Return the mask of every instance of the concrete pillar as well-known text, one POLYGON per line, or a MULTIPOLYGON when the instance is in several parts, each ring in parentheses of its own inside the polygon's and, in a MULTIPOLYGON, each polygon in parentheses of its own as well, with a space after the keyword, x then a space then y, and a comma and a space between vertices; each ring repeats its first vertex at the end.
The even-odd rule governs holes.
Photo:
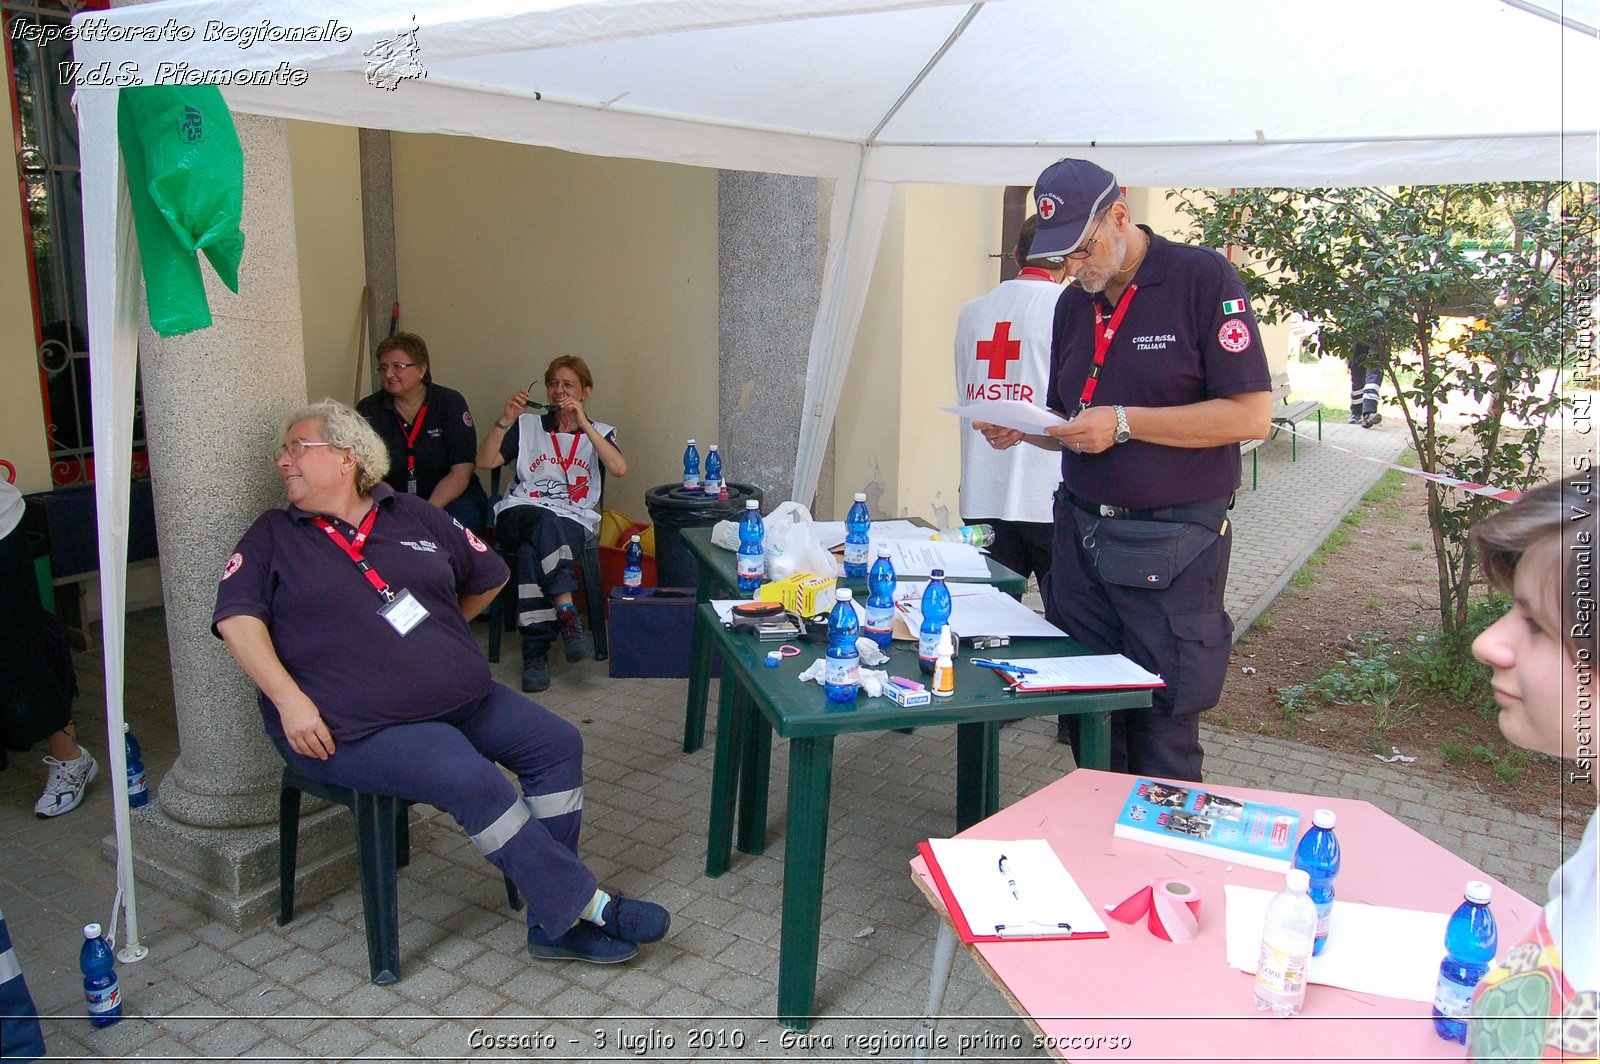
MULTIPOLYGON (((801 414, 804 404, 809 342, 820 299, 827 213, 831 206, 832 185, 818 179, 736 171, 720 171, 718 182, 719 242, 719 440, 738 470, 735 479, 760 486, 772 506, 786 498, 795 471, 801 414)), ((830 465, 824 467, 823 482, 832 481, 830 465)), ((831 498, 831 492, 819 488, 819 498, 831 498)))
POLYGON ((238 925, 270 910, 275 889, 276 827, 277 798, 281 761, 264 737, 253 686, 210 630, 218 577, 235 543, 261 511, 285 504, 270 456, 282 415, 306 398, 288 144, 284 120, 234 114, 245 158, 244 229, 246 244, 237 296, 224 288, 207 265, 202 267, 213 326, 173 338, 157 338, 145 320, 141 338, 141 370, 180 748, 179 758, 159 786, 156 803, 138 813, 134 830, 141 877, 238 925))
POLYGON ((390 131, 362 128, 359 132, 359 149, 364 251, 368 297, 369 357, 379 340, 388 335, 393 305, 399 299, 395 247, 394 204, 390 131))

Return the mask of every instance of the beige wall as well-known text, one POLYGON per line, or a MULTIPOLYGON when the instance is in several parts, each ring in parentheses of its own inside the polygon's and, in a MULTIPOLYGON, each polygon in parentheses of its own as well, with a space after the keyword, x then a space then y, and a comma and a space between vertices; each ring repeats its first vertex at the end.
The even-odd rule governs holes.
POLYGON ((437 380, 464 393, 481 428, 499 416, 507 395, 541 378, 546 365, 556 355, 577 354, 587 360, 597 384, 587 408, 594 419, 614 424, 630 468, 626 479, 607 482, 604 505, 645 521, 644 493, 652 486, 679 480, 685 438, 714 443, 718 424, 717 216, 715 171, 667 164, 587 157, 552 150, 438 135, 395 135, 393 142, 397 256, 403 328, 427 339, 437 380))
MULTIPOLYGON (((355 368, 360 325, 359 308, 365 282, 358 135, 356 128, 291 121, 288 126, 308 398, 315 399, 331 396, 349 404, 355 400, 355 368)), ((372 361, 368 349, 359 359, 363 368, 372 361)), ((365 386, 371 371, 365 371, 362 379, 365 386)))
MULTIPOLYGON (((0 192, 0 409, 0 456, 17 468, 17 486, 24 492, 47 490, 51 487, 42 404, 28 266, 23 237, 23 209, 16 185, 7 180, 0 192)), ((14 124, 9 93, 0 93, 0 128, 10 131, 14 124)))

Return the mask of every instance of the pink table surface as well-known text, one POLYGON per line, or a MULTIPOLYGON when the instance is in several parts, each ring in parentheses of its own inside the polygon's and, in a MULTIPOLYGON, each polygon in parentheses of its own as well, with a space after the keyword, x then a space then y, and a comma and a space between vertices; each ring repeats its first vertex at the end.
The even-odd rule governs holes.
MULTIPOLYGON (((996 980, 1045 1039, 1059 1039, 1054 1054, 1073 1061, 1402 1061, 1464 1058, 1462 1046, 1436 1037, 1429 1005, 1313 984, 1300 1017, 1281 1019, 1254 1011, 1253 976, 1227 965, 1224 888, 1229 883, 1268 889, 1281 887, 1281 874, 1114 837, 1112 826, 1135 776, 1079 769, 964 832, 960 838, 1046 838, 1091 902, 1102 911, 1158 877, 1182 877, 1198 884, 1203 893, 1196 941, 1179 944, 1157 938, 1141 923, 1129 925, 1106 918, 1109 939, 988 943, 972 945, 996 980), (1086 1049, 1083 1037, 1131 1038, 1127 1049, 1117 1041, 1086 1049)), ((1299 809, 1306 824, 1317 806, 1335 810, 1343 858, 1336 894, 1343 901, 1448 913, 1458 904, 1467 879, 1489 881, 1502 950, 1534 923, 1540 907, 1368 803, 1207 783, 1208 791, 1299 809)), ((933 889, 921 856, 912 871, 933 889)))

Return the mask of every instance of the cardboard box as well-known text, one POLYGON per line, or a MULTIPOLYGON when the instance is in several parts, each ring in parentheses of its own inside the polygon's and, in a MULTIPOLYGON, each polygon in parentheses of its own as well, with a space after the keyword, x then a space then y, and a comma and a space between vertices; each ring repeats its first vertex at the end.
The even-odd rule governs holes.
POLYGON ((781 602, 787 611, 808 618, 824 614, 831 610, 836 600, 836 583, 834 578, 810 573, 798 573, 781 581, 770 582, 759 586, 755 600, 781 602))
POLYGON ((919 690, 911 690, 897 685, 891 682, 884 687, 885 696, 902 707, 911 708, 931 704, 931 691, 925 686, 919 690))

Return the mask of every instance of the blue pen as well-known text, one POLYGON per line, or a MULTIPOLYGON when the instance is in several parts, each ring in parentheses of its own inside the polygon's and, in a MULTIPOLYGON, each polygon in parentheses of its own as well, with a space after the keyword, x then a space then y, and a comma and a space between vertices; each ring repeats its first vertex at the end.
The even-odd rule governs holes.
POLYGON ((982 659, 969 659, 970 664, 979 667, 983 667, 1020 675, 1037 675, 1036 670, 1013 664, 982 659))

